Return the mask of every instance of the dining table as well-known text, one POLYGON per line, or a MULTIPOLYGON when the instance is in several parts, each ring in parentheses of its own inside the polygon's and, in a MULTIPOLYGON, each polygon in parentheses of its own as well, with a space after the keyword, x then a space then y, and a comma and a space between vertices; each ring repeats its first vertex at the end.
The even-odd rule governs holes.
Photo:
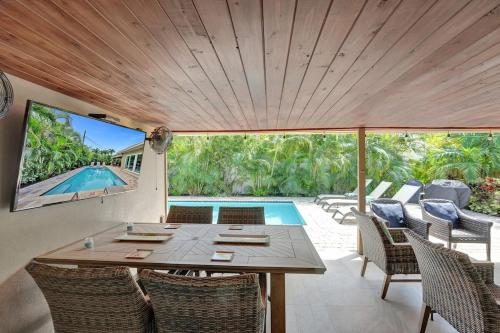
POLYGON ((270 320, 272 333, 286 332, 285 301, 285 274, 322 274, 327 270, 302 225, 246 225, 236 228, 232 225, 214 224, 183 224, 172 227, 162 223, 134 223, 132 234, 144 234, 169 236, 167 240, 154 242, 146 241, 120 241, 115 239, 127 234, 127 223, 120 223, 88 237, 93 238, 93 245, 88 247, 82 239, 39 256, 34 260, 48 264, 73 265, 85 267, 125 266, 140 269, 167 270, 193 270, 223 273, 270 273, 270 320), (220 235, 239 236, 268 235, 268 242, 262 244, 232 243, 220 243, 215 240, 220 235), (213 261, 212 257, 215 251, 234 252, 230 261, 213 261), (150 255, 142 259, 125 257, 138 249, 151 251, 150 255))

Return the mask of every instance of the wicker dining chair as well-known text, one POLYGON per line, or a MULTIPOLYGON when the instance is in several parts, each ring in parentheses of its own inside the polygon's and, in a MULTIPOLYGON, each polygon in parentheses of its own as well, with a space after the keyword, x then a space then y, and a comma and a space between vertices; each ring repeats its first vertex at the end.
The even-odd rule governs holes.
POLYGON ((155 332, 155 327, 153 311, 127 267, 87 268, 64 268, 51 266, 35 262, 32 262, 25 267, 41 290, 50 308, 55 332, 74 333, 86 332, 91 333, 131 332, 155 332))
POLYGON ((415 232, 428 240, 429 233, 430 223, 418 218, 411 215, 408 211, 403 203, 397 200, 393 199, 388 199, 384 198, 382 199, 377 199, 370 202, 371 214, 379 220, 381 220, 389 226, 389 221, 383 216, 382 216, 376 212, 378 210, 373 206, 388 205, 396 205, 400 206, 403 218, 402 222, 402 226, 414 231, 415 232))
POLYGON ((424 333, 426 328, 431 311, 437 312, 455 328, 460 332, 475 333, 500 333, 500 286, 494 284, 494 265, 490 262, 472 262, 467 255, 454 250, 448 249, 441 244, 434 244, 410 231, 405 231, 407 238, 414 250, 421 269, 423 297, 420 325, 420 332, 424 333))
POLYGON ((263 333, 265 324, 265 308, 259 287, 258 276, 254 274, 249 274, 219 277, 189 277, 166 274, 144 269, 139 275, 150 297, 155 314, 158 333, 196 333, 200 332, 237 333, 263 333))
POLYGON ((367 265, 371 261, 385 273, 384 281, 380 298, 385 299, 389 286, 391 282, 420 282, 420 279, 393 279, 393 275, 402 274, 420 274, 417 261, 412 248, 407 242, 406 238, 403 232, 407 228, 387 228, 385 223, 377 221, 376 217, 360 213, 354 206, 351 210, 356 218, 362 238, 363 250, 363 262, 361 270, 361 276, 364 277, 367 265))
POLYGON ((172 205, 169 209, 167 217, 166 222, 174 224, 179 223, 205 224, 212 224, 212 219, 213 207, 211 206, 202 207, 188 206, 182 206, 172 205))
POLYGON ((491 260, 491 228, 494 223, 487 221, 472 217, 462 212, 452 201, 443 199, 425 199, 420 201, 421 210, 423 219, 431 223, 430 231, 430 235, 447 242, 448 248, 451 248, 452 244, 463 243, 482 243, 486 245, 487 260, 491 260), (451 203, 455 209, 458 216, 458 228, 453 228, 452 223, 446 220, 429 213, 426 207, 426 203, 451 203))
POLYGON ((217 224, 265 224, 264 207, 220 207, 219 211, 217 224))
MULTIPOLYGON (((220 207, 219 211, 217 224, 232 224, 261 225, 265 225, 265 220, 264 207, 220 207)), ((259 273, 259 277, 260 285, 264 295, 267 291, 267 282, 266 273, 259 273)), ((210 276, 216 272, 206 271, 207 276, 210 276)))

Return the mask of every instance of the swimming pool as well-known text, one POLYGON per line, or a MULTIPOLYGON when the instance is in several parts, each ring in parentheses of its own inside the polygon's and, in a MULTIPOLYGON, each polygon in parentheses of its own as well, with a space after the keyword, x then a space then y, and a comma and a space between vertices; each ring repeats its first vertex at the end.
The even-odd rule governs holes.
POLYGON ((172 200, 168 200, 168 208, 172 205, 187 206, 213 206, 213 223, 216 223, 218 217, 219 207, 223 206, 226 207, 264 207, 264 211, 266 224, 273 225, 281 225, 285 224, 292 225, 304 225, 305 222, 293 202, 289 201, 277 202, 255 201, 194 201, 172 200))
POLYGON ((79 172, 75 175, 69 178, 43 194, 44 195, 50 195, 95 190, 113 186, 127 185, 126 183, 108 168, 104 167, 88 167, 79 172))

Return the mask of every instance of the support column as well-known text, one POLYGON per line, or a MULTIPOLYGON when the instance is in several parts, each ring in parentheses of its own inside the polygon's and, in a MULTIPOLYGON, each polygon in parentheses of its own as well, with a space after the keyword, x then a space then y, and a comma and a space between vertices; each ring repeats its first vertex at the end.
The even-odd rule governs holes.
MULTIPOLYGON (((365 128, 358 128, 358 210, 362 213, 366 213, 366 153, 366 149, 365 128)), ((363 247, 361 235, 358 226, 357 248, 358 254, 363 255, 363 247)))
POLYGON ((164 215, 163 222, 166 222, 167 213, 168 189, 169 184, 168 183, 168 170, 167 151, 166 153, 165 151, 163 161, 164 159, 163 172, 163 185, 164 191, 163 196, 164 210, 163 208, 164 215))

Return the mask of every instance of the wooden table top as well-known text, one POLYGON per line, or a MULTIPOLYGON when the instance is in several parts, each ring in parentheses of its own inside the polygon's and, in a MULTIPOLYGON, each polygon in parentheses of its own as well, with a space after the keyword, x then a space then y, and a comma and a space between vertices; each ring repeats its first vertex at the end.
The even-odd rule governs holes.
POLYGON ((113 240, 116 236, 126 233, 126 224, 121 224, 94 235, 94 247, 90 249, 84 248, 83 239, 35 258, 39 262, 58 264, 68 264, 98 266, 113 266, 122 265, 130 267, 158 269, 194 269, 226 272, 306 273, 321 274, 325 272, 326 268, 302 226, 286 225, 245 225, 243 230, 229 230, 229 225, 205 224, 184 224, 178 229, 164 229, 165 224, 153 223, 135 223, 133 232, 172 233, 174 237, 167 241, 158 243, 148 242, 126 242, 113 240), (263 234, 271 236, 269 245, 217 244, 212 241, 219 233, 232 234, 263 234), (231 262, 215 262, 210 260, 215 250, 220 251, 232 251, 236 254, 231 262), (128 259, 124 256, 138 249, 153 249, 153 253, 145 259, 128 259))

